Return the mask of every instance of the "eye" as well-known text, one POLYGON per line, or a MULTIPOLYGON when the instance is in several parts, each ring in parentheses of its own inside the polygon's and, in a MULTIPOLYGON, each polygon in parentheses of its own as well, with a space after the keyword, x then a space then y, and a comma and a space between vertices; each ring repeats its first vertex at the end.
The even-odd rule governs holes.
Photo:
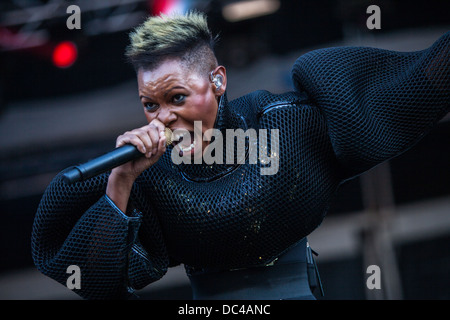
POLYGON ((178 94, 174 95, 172 99, 173 103, 178 104, 179 104, 183 103, 186 97, 185 95, 181 94, 178 94))
POLYGON ((146 111, 151 112, 153 112, 157 110, 159 106, 160 105, 149 102, 146 102, 145 104, 144 102, 144 107, 146 111))

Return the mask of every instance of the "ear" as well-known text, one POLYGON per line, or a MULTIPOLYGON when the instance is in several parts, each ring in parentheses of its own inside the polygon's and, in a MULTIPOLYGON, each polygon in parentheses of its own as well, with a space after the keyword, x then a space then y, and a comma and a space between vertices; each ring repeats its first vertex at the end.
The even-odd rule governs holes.
POLYGON ((223 66, 217 66, 212 72, 212 78, 210 79, 213 84, 214 92, 214 94, 218 97, 222 96, 225 93, 227 85, 227 79, 226 68, 223 66))

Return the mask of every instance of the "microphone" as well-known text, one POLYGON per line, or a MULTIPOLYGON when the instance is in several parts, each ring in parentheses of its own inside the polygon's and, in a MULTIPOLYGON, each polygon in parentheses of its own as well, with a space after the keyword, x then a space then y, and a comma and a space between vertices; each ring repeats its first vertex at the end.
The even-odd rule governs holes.
MULTIPOLYGON (((89 179, 130 161, 132 161, 144 155, 133 145, 127 144, 89 161, 83 164, 76 166, 63 174, 63 179, 66 183, 71 184, 89 179)), ((166 127, 165 129, 166 143, 166 147, 172 143, 172 130, 166 127)))

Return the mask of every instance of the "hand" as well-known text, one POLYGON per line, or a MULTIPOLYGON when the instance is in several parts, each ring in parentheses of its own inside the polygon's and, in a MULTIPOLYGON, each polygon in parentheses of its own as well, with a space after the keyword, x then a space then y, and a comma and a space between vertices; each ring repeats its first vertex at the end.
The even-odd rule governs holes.
POLYGON ((116 147, 120 147, 126 144, 131 144, 137 147, 136 148, 146 156, 141 157, 113 169, 113 174, 134 180, 144 171, 159 160, 159 159, 166 150, 166 137, 164 133, 165 127, 163 123, 156 119, 147 125, 140 128, 129 131, 118 137, 116 141, 116 147))
POLYGON ((116 141, 116 147, 120 147, 126 144, 131 144, 137 147, 137 149, 145 155, 134 160, 117 167, 113 169, 109 178, 106 193, 111 200, 124 212, 125 212, 132 186, 136 178, 144 171, 151 166, 156 163, 166 150, 166 137, 164 133, 165 127, 163 123, 156 119, 147 125, 140 128, 129 131, 118 137, 116 141))

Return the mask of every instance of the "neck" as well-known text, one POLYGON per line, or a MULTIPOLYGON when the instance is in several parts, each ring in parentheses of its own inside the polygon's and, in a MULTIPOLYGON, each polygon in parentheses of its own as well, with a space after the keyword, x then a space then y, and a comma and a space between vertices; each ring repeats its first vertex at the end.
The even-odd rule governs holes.
MULTIPOLYGON (((220 132, 222 139, 222 143, 213 139, 210 144, 205 150, 202 157, 201 162, 192 160, 191 164, 183 163, 179 165, 180 172, 186 179, 199 182, 205 182, 217 179, 233 171, 240 166, 238 159, 237 145, 232 147, 234 154, 233 161, 227 158, 227 151, 229 152, 226 147, 226 133, 227 129, 235 130, 239 128, 243 130, 247 130, 247 125, 243 117, 230 108, 227 100, 226 93, 219 98, 218 110, 214 128, 220 132), (216 155, 219 157, 221 150, 223 155, 221 161, 211 161, 211 157, 217 160, 216 155)), ((247 150, 248 146, 246 145, 245 155, 247 155, 247 150)))

